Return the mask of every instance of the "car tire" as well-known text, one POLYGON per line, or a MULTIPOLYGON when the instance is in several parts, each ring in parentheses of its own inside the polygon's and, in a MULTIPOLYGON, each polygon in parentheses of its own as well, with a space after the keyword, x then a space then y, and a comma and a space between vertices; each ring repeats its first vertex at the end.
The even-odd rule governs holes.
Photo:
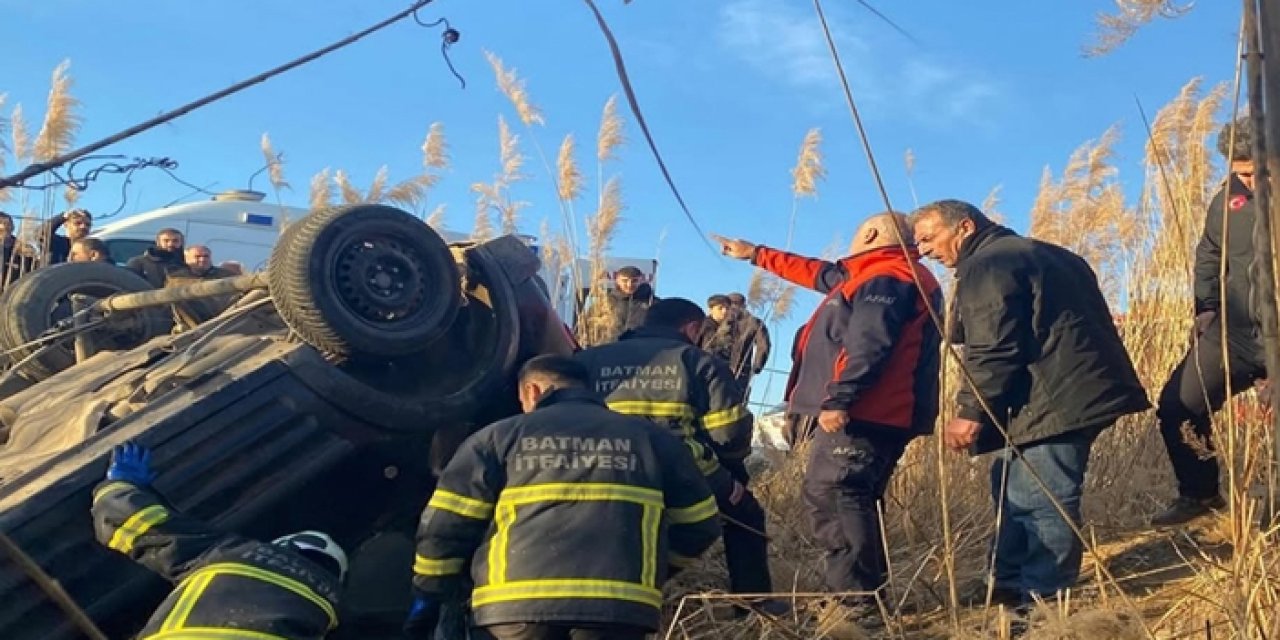
POLYGON ((404 211, 383 205, 343 205, 319 210, 293 223, 271 253, 268 269, 268 285, 278 311, 288 326, 307 343, 341 360, 398 356, 421 352, 447 331, 459 309, 462 295, 457 267, 447 245, 428 225, 404 211))
MULTIPOLYGON (((13 364, 40 350, 40 346, 25 346, 70 314, 69 295, 78 293, 101 299, 117 293, 134 293, 154 289, 146 280, 134 273, 110 263, 91 262, 58 264, 37 270, 17 280, 0 295, 0 344, 13 364)), ((116 350, 131 349, 169 330, 171 322, 163 307, 116 315, 107 326, 89 332, 96 348, 100 350, 116 350)), ((22 375, 33 382, 44 380, 76 364, 73 340, 64 341, 23 366, 22 375)))

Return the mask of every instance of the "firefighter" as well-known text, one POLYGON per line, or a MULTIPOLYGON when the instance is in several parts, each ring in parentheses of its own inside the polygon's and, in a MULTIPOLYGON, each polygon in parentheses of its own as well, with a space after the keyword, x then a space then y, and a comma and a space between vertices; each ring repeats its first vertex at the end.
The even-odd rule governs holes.
POLYGON ((404 628, 408 638, 431 639, 443 604, 464 599, 469 567, 474 625, 472 637, 512 640, 640 640, 659 628, 664 579, 708 549, 720 534, 714 497, 680 440, 646 422, 609 411, 589 388, 587 370, 570 358, 546 354, 529 360, 519 374, 519 399, 525 414, 496 422, 469 437, 447 465, 420 521, 414 570, 414 604, 404 628))
POLYGON ((114 449, 105 480, 93 492, 92 512, 97 541, 134 560, 178 586, 152 615, 138 638, 252 638, 264 640, 320 640, 338 625, 338 594, 348 566, 344 551, 324 533, 309 531, 287 535, 268 544, 216 530, 171 508, 151 487, 156 475, 150 466, 151 451, 131 442, 114 449))
MULTIPOLYGON (((697 348, 694 344, 706 318, 697 304, 682 298, 666 298, 651 306, 641 327, 622 335, 618 342, 587 349, 575 357, 588 368, 596 392, 606 397, 607 404, 613 411, 649 419, 682 437, 715 495, 720 511, 727 516, 723 535, 731 589, 734 593, 769 593, 771 589, 764 510, 746 487, 749 479, 744 462, 751 450, 753 418, 743 405, 733 374, 723 361, 697 348)), ((782 601, 768 600, 754 604, 770 615, 782 613, 786 605, 782 601)))

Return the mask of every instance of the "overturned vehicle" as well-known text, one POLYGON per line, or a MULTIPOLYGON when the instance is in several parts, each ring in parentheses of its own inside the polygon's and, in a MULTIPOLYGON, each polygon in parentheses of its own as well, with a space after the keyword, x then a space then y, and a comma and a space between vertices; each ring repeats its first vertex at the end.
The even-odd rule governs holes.
MULTIPOLYGON (((95 542, 89 514, 92 487, 103 477, 112 447, 132 439, 153 449, 157 490, 180 510, 228 530, 263 539, 302 529, 324 529, 344 546, 352 559, 340 637, 394 637, 408 604, 413 530, 439 467, 465 436, 480 425, 516 412, 513 376, 521 361, 539 353, 571 353, 574 340, 549 305, 534 252, 515 236, 450 246, 417 218, 387 206, 357 205, 316 211, 285 229, 264 273, 147 291, 145 283, 111 264, 62 264, 33 273, 0 297, 0 342, 10 363, 0 388, 0 529, 110 637, 127 637, 138 629, 172 586, 95 542), (222 296, 231 306, 186 331, 172 333, 173 309, 222 296)), ((0 638, 51 640, 82 637, 71 619, 41 587, 38 572, 0 551, 0 638)))

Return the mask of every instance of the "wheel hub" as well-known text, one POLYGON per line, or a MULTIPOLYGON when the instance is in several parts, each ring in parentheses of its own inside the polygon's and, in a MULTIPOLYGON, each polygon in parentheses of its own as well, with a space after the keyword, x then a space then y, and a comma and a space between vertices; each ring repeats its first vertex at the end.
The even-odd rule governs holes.
POLYGON ((340 296, 345 305, 362 318, 377 323, 401 321, 420 310, 426 295, 426 286, 421 267, 422 259, 415 251, 392 238, 376 238, 355 242, 343 249, 338 256, 336 282, 340 296))

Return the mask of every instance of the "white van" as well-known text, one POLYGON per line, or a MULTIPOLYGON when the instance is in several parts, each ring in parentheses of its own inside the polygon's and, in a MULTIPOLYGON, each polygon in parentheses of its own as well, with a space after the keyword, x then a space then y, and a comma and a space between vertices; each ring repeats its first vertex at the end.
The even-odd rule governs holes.
MULTIPOLYGON (((161 229, 174 228, 183 233, 187 243, 209 246, 215 265, 228 260, 239 262, 248 271, 264 270, 272 249, 285 226, 307 215, 310 210, 264 202, 265 194, 256 191, 232 190, 215 195, 211 200, 177 205, 138 214, 102 225, 94 230, 93 236, 105 242, 113 259, 120 264, 142 253, 153 244, 156 235, 161 229)), ((553 303, 564 319, 573 318, 572 279, 569 270, 557 275, 546 273, 544 264, 543 278, 552 289, 561 293, 553 303)), ((612 287, 612 272, 625 266, 634 266, 640 269, 651 282, 656 275, 657 260, 645 258, 609 258, 607 266, 610 278, 607 286, 612 287)), ((468 234, 444 230, 440 234, 447 243, 469 240, 468 234)), ((576 260, 580 275, 578 282, 589 283, 590 266, 588 260, 576 260)), ((537 252, 537 239, 532 236, 521 236, 537 252)))

